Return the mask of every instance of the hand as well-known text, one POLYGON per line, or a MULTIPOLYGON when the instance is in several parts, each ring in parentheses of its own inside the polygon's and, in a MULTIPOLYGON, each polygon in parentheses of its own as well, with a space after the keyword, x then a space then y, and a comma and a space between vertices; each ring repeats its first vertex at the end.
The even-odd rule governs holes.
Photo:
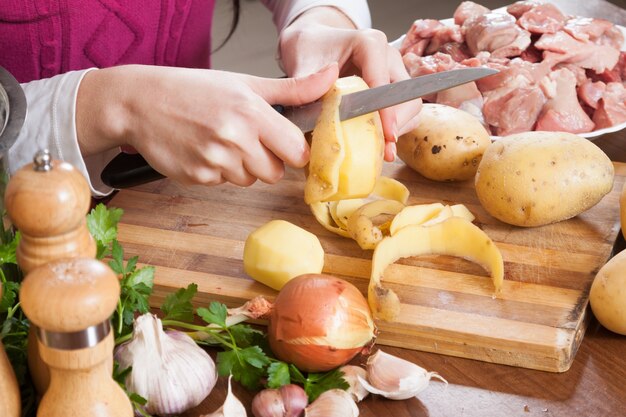
MULTIPOLYGON (((304 13, 282 31, 280 38, 280 49, 283 66, 288 76, 300 76, 313 73, 329 62, 335 62, 339 64, 341 76, 360 74, 370 87, 374 87, 410 78, 405 68, 399 51, 388 45, 386 35, 381 31, 370 29, 356 30, 350 19, 337 9, 330 7, 315 7, 304 13)), ((395 157, 397 137, 417 127, 417 115, 421 108, 421 98, 382 110, 380 112, 386 144, 385 149, 385 160, 393 161, 395 157)))
POLYGON ((131 145, 159 172, 182 183, 213 185, 227 181, 242 186, 249 186, 258 179, 268 183, 276 183, 284 174, 284 164, 301 168, 309 162, 309 148, 302 132, 272 108, 270 104, 299 105, 315 101, 331 88, 338 75, 338 66, 334 64, 303 78, 270 79, 213 70, 183 69, 149 66, 125 66, 89 72, 85 77, 78 91, 76 117, 79 146, 84 156, 125 145, 131 145))

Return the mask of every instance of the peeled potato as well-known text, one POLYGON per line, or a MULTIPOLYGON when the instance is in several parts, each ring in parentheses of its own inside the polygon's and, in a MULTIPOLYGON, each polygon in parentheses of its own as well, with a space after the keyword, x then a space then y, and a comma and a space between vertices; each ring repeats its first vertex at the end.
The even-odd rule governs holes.
POLYGON ((416 129, 400 137, 397 144, 397 153, 399 158, 416 171, 427 178, 439 181, 461 181, 473 178, 485 150, 491 142, 490 135, 477 118, 462 110, 439 104, 424 104, 419 114, 420 124, 416 129))
POLYGON ((593 313, 600 323, 607 329, 619 334, 626 335, 626 250, 623 250, 606 263, 598 272, 591 287, 590 294, 590 302, 593 313))
POLYGON ((251 233, 246 240, 244 247, 243 260, 245 272, 254 279, 274 289, 279 290, 291 279, 302 274, 321 273, 324 265, 324 252, 318 238, 313 234, 293 224, 283 220, 272 220, 251 233))
POLYGON ((364 197, 371 193, 382 170, 384 143, 379 115, 375 112, 343 121, 339 120, 339 107, 341 96, 368 88, 367 84, 359 77, 353 76, 338 79, 333 88, 322 98, 322 111, 312 134, 310 162, 308 168, 308 174, 305 186, 305 202, 309 204, 321 202, 364 197))

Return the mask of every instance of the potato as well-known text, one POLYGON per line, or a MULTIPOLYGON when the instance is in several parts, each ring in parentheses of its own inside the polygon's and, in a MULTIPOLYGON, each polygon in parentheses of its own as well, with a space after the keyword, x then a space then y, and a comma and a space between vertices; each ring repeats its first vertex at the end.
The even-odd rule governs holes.
POLYGON ((623 234, 625 239, 626 237, 626 183, 624 183, 624 188, 622 188, 622 195, 619 200, 619 206, 620 218, 622 225, 622 236, 623 234))
POLYGON ((305 203, 310 204, 322 202, 365 197, 371 193, 382 170, 384 143, 380 118, 377 112, 370 113, 343 121, 339 120, 339 104, 343 95, 369 88, 360 77, 353 76, 338 79, 331 90, 325 94, 322 100, 322 111, 312 133, 310 159, 304 193, 305 203))
POLYGON ((482 158, 475 179, 476 193, 483 208, 494 217, 506 223, 526 227, 540 226, 571 218, 587 210, 595 205, 612 189, 614 177, 614 166, 604 152, 589 140, 570 133, 536 131, 511 135, 498 140, 488 147, 482 158))
POLYGON ((615 256, 599 270, 593 282, 590 292, 590 302, 593 313, 600 323, 607 329, 619 334, 626 335, 626 249, 615 255, 615 256))
POLYGON ((272 220, 257 229, 250 234, 245 242, 243 256, 244 270, 252 278, 274 289, 279 290, 291 279, 301 274, 321 273, 324 265, 324 252, 318 238, 313 234, 293 224, 283 220, 272 220))
POLYGON ((397 154, 406 164, 425 177, 436 181, 461 181, 473 178, 485 150, 491 142, 489 134, 478 119, 466 112, 452 107, 436 104, 424 104, 419 116, 421 122, 417 128, 399 138, 397 145, 397 154))

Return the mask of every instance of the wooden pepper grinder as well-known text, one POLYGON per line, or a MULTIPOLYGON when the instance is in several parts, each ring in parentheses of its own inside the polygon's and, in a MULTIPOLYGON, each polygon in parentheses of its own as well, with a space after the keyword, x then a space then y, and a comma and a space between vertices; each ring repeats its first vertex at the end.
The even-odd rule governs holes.
MULTIPOLYGON (((0 343, 0 416, 5 417, 19 417, 21 414, 20 392, 17 380, 1 342, 0 343)), ((0 299, 2 296, 2 285, 0 285, 0 299)))
MULTIPOLYGON (((87 227, 86 216, 90 206, 90 191, 88 183, 81 173, 68 163, 51 159, 49 152, 45 150, 37 152, 32 163, 23 167, 14 174, 8 183, 5 194, 5 204, 9 218, 21 233, 22 237, 16 253, 19 266, 26 273, 39 266, 53 260, 72 257, 96 257, 96 244, 87 227)), ((37 391, 42 395, 49 384, 49 374, 37 351, 36 339, 32 330, 29 334, 28 353, 29 369, 37 391)))
POLYGON ((105 263, 89 258, 68 258, 45 264, 31 271, 23 282, 20 297, 24 313, 37 327, 38 348, 42 359, 50 369, 50 384, 39 405, 37 417, 82 417, 86 416, 113 417, 133 417, 133 411, 130 401, 118 384, 113 380, 109 363, 113 356, 114 341, 110 318, 116 307, 120 296, 120 286, 116 275, 105 263))
POLYGON ((8 184, 5 195, 5 204, 10 220, 23 235, 16 253, 19 266, 26 273, 38 266, 50 261, 68 257, 96 257, 96 244, 87 227, 86 216, 90 206, 90 189, 84 176, 70 164, 62 161, 52 160, 48 151, 39 151, 34 158, 34 162, 23 167, 14 174, 8 184))

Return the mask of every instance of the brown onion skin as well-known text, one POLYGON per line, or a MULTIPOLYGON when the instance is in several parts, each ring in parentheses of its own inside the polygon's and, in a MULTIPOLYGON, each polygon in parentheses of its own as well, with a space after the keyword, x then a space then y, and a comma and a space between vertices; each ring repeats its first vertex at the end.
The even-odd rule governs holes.
POLYGON ((326 336, 325 325, 325 320, 331 320, 336 301, 340 297, 348 297, 351 301, 352 305, 365 311, 369 311, 369 307, 365 298, 355 286, 345 280, 324 274, 306 274, 292 279, 283 287, 275 300, 268 328, 268 338, 271 349, 278 359, 295 365, 298 369, 308 372, 325 372, 346 364, 364 349, 364 345, 346 349, 339 349, 331 346, 295 344, 288 342, 293 339, 305 337, 322 337, 326 336))

